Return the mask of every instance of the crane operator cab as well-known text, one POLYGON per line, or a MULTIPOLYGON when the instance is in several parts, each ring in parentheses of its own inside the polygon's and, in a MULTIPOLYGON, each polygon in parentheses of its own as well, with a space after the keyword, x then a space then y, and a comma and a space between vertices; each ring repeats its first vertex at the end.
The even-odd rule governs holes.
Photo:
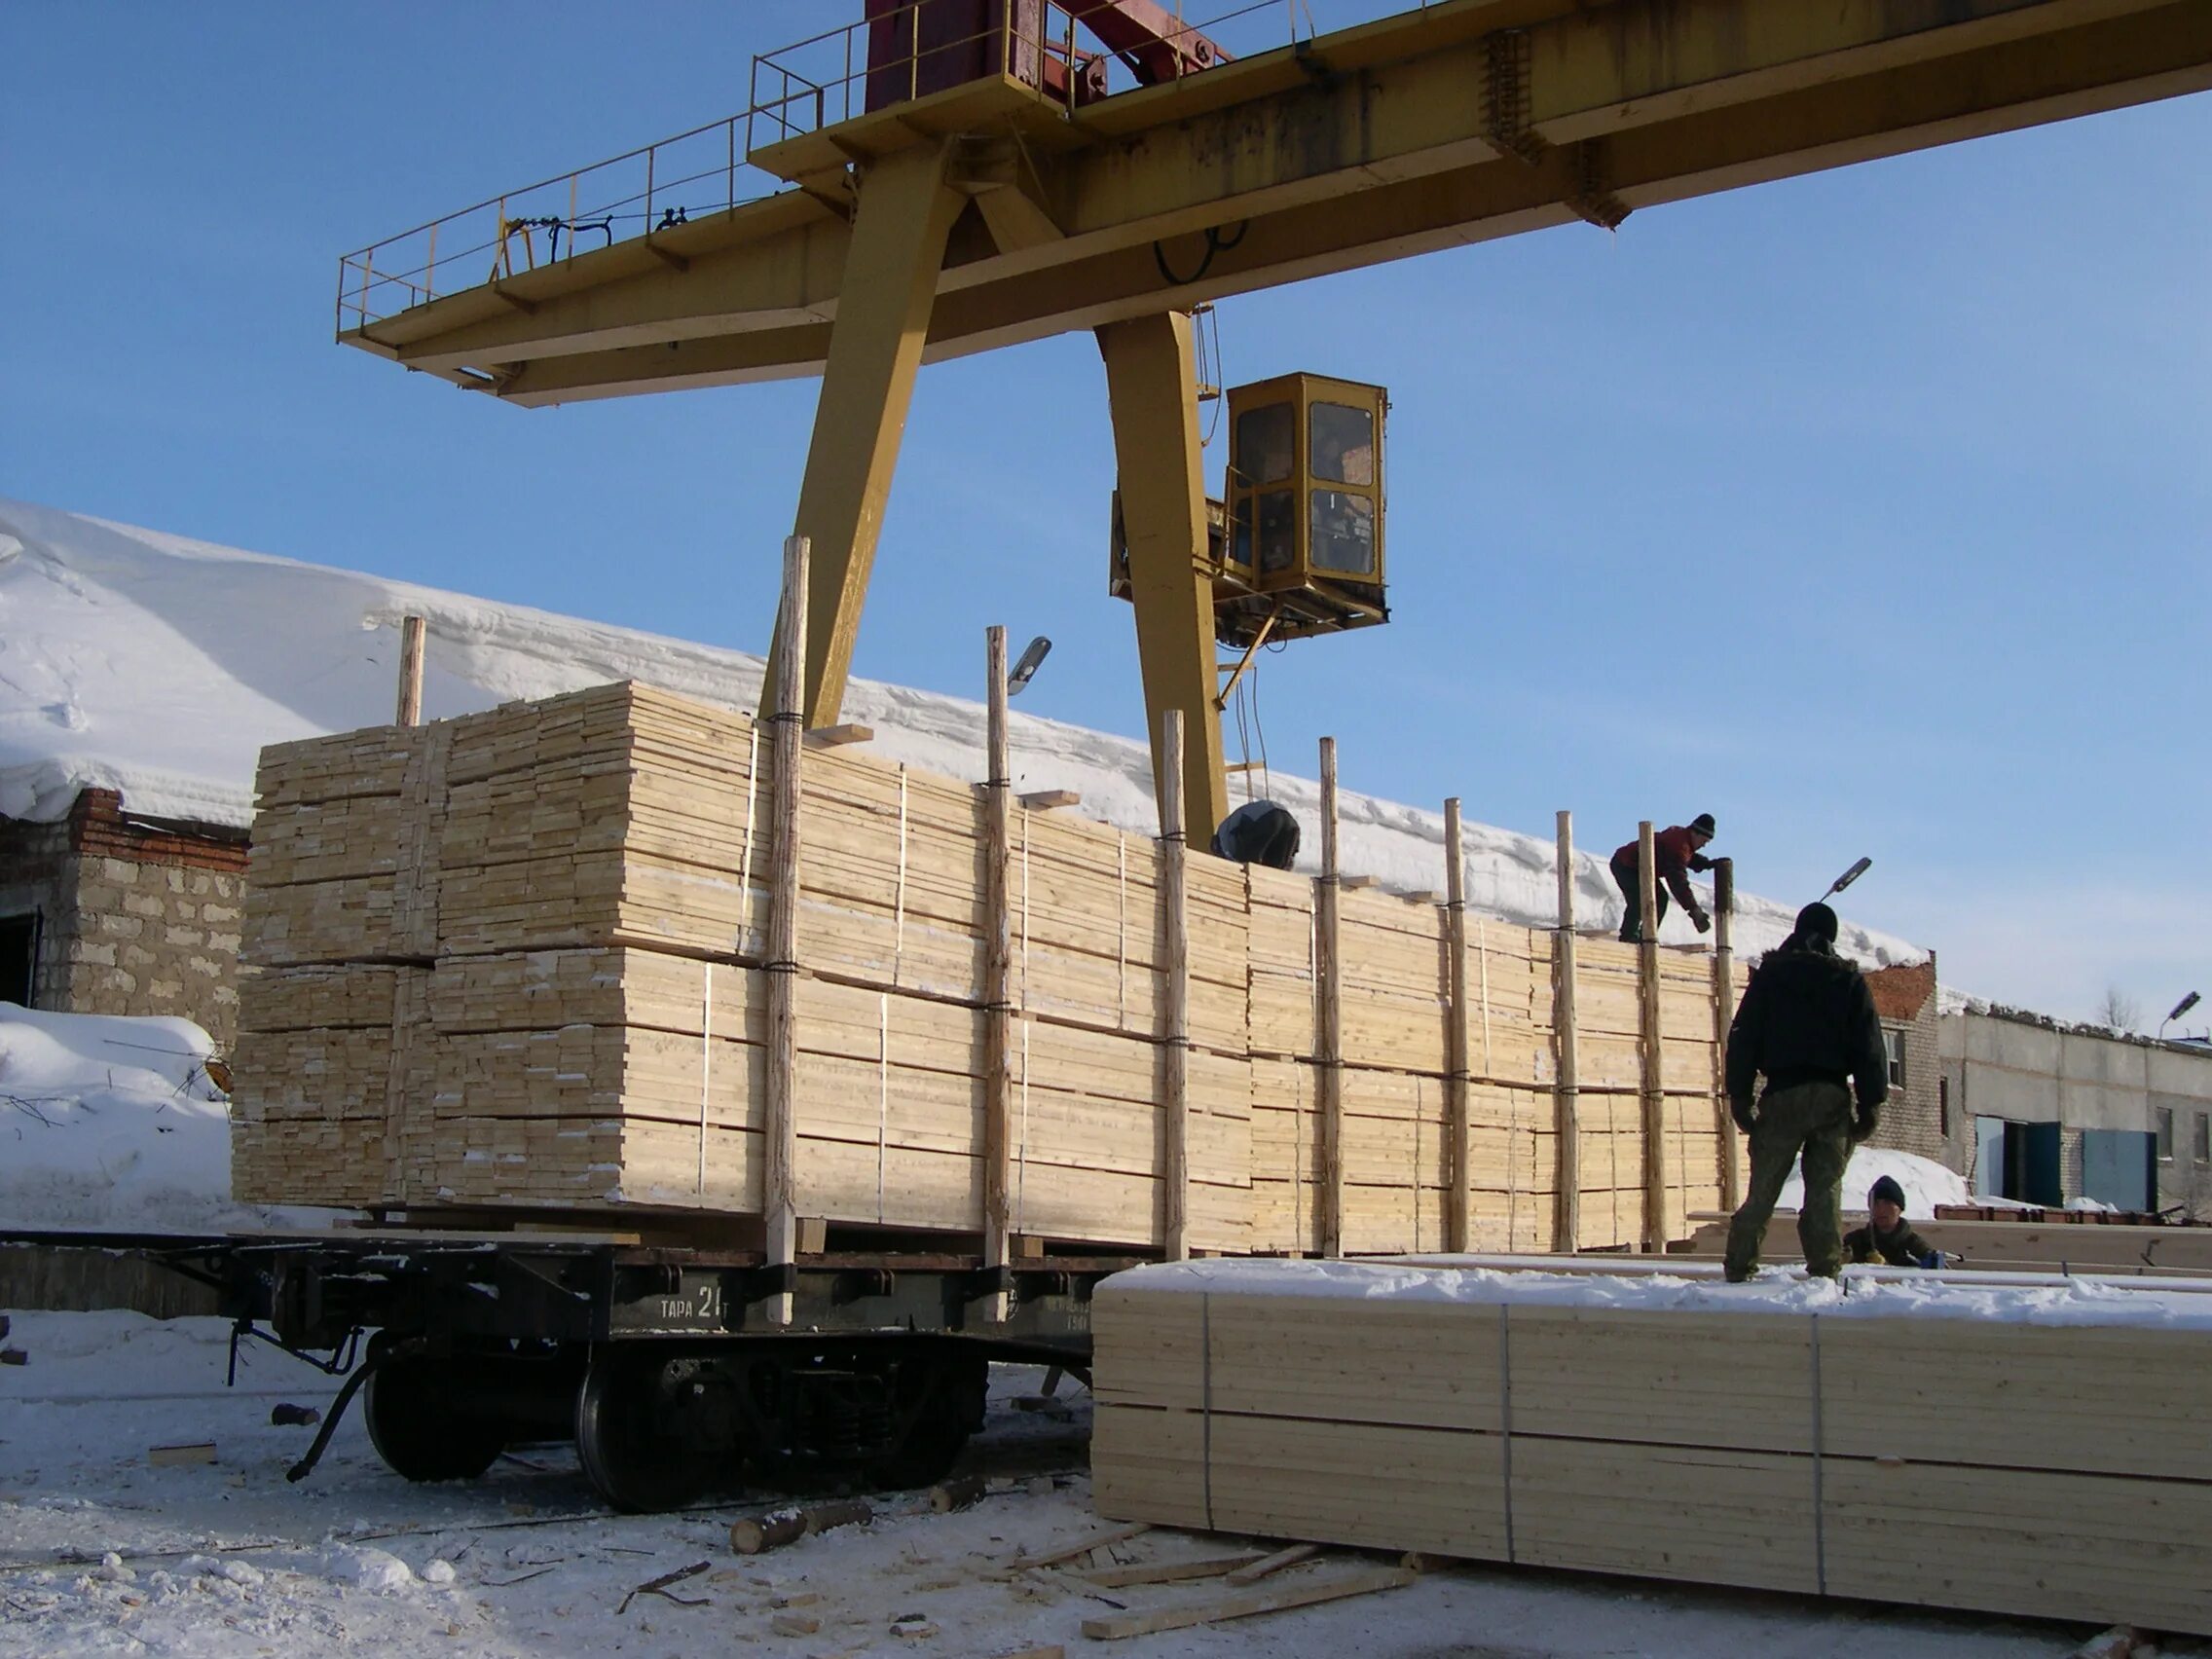
MULTIPOLYGON (((1382 450, 1388 394, 1380 387, 1297 372, 1226 391, 1229 443, 1223 500, 1209 503, 1209 551, 1218 644, 1235 648, 1386 622, 1382 450)), ((1110 587, 1117 597, 1131 598, 1119 499, 1116 496, 1110 587)))
MULTIPOLYGON (((1218 685, 1206 716, 1219 719, 1264 645, 1385 622, 1383 445, 1387 393, 1380 387, 1299 372, 1226 391, 1229 441, 1223 500, 1208 500, 1208 544, 1203 557, 1211 591, 1214 645, 1240 654, 1199 666, 1198 682, 1218 685)), ((1287 808, 1265 798, 1252 798, 1220 820, 1208 847, 1215 857, 1290 868, 1300 842, 1299 827, 1287 808)), ((1120 492, 1115 493, 1109 583, 1112 594, 1135 601, 1120 492)), ((1226 782, 1216 773, 1216 813, 1226 811, 1226 782)), ((1252 771, 1250 756, 1231 770, 1252 771)), ((1148 698, 1154 664, 1147 662, 1148 698)))

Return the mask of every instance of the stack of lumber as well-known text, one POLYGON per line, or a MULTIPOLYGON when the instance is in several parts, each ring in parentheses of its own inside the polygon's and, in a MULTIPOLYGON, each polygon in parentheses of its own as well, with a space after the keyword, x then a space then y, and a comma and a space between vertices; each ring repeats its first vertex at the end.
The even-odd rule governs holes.
MULTIPOLYGON (((1435 903, 1369 890, 1347 890, 1339 899, 1345 1251, 1361 1254, 1447 1248, 1448 1127, 1453 1010, 1448 914, 1435 903)), ((1551 936, 1484 917, 1466 920, 1470 1224, 1469 1248, 1543 1248, 1552 1241, 1556 1200, 1551 936)), ((1249 869, 1254 1249, 1307 1254, 1321 1250, 1326 1208, 1314 883, 1306 878, 1256 866, 1249 869)))
POLYGON ((2212 1403, 2212 1298, 2151 1290, 2095 1293, 1961 1285, 1873 1286, 1847 1300, 1809 1286, 1725 1286, 1343 1264, 1245 1263, 1148 1268, 1108 1280, 1093 1301, 1096 1406, 1092 1459, 1097 1506, 1110 1519, 1661 1578, 2212 1634, 2212 1452, 2198 1429, 2212 1403))
MULTIPOLYGON (((1183 854, 1182 927, 1170 926, 1168 846, 1063 812, 1012 806, 999 884, 987 791, 841 748, 805 752, 795 830, 797 1206, 826 1221, 971 1233, 985 1225, 993 1075, 1004 1075, 1008 1225, 1038 1237, 1153 1247, 1167 1243, 1173 1142, 1182 1137, 1190 1248, 1241 1254, 1547 1248, 1561 1242, 1561 996, 1554 936, 1373 889, 1339 887, 1331 939, 1315 878, 1183 854), (987 954, 1001 925, 1010 947, 1003 1013, 994 1010, 987 954), (1183 1036, 1168 1027, 1177 983, 1188 1009, 1183 1036)), ((737 714, 626 682, 416 727, 389 727, 274 747, 263 754, 249 875, 235 1182, 243 1199, 389 1206, 635 1206, 754 1216, 764 1206, 771 875, 783 867, 765 730, 737 714)), ((1721 1199, 1712 956, 1658 951, 1659 1032, 1642 1031, 1639 957, 1629 947, 1584 940, 1574 976, 1579 996, 1579 1245, 1656 1243, 1721 1199), (1655 1136, 1643 1107, 1656 1080, 1665 1110, 1655 1136)))
MULTIPOLYGON (((744 717, 625 683, 438 723, 276 747, 264 754, 248 903, 248 960, 259 967, 242 991, 235 1181, 241 1198, 361 1204, 651 1205, 753 1213, 761 1209, 767 872, 774 858, 763 743, 744 717)), ((976 789, 844 752, 808 756, 800 813, 799 1201, 807 1214, 842 1221, 972 1232, 979 1224, 985 1042, 980 811, 976 789)), ((1077 821, 1020 812, 1009 865, 1016 1022, 1012 1043, 1011 1193, 1015 1228, 1043 1235, 1146 1243, 1158 1238, 1163 1145, 1160 845, 1077 821)), ((1243 872, 1219 865, 1191 874, 1190 1211, 1200 1247, 1245 1247, 1251 1088, 1244 1054, 1243 872)))

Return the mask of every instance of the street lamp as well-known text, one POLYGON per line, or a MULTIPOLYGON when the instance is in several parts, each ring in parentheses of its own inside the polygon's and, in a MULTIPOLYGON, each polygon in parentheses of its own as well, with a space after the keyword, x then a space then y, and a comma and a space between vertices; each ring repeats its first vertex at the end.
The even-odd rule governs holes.
POLYGON ((2200 997, 2197 991, 2193 990, 2178 1003, 2159 1024, 2157 1036, 2161 1041, 2165 1026, 2184 1015, 2199 1003, 2200 997))
POLYGON ((1008 675, 1007 690, 1010 697, 1018 695, 1026 686, 1051 650, 1051 643, 1048 637, 1038 636, 1032 640, 1008 675))
POLYGON ((1872 861, 1870 857, 1862 857, 1833 881, 1825 893, 1822 896, 1824 901, 1840 893, 1851 885, 1870 867, 1872 861))

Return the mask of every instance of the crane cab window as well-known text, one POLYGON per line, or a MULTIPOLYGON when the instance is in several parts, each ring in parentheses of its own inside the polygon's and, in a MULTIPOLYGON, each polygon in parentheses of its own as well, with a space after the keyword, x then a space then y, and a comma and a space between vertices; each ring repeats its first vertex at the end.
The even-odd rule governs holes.
POLYGON ((1256 518, 1258 570, 1272 573, 1292 570, 1297 560, 1296 497, 1292 491, 1278 490, 1248 496, 1237 503, 1229 541, 1229 558, 1248 570, 1254 565, 1256 518))
POLYGON ((1375 508, 1371 497, 1318 489, 1311 492, 1310 563, 1315 569, 1370 577, 1375 571, 1375 508))
POLYGON ((1309 412, 1309 432, 1312 475, 1316 480, 1370 487, 1375 481, 1374 418, 1373 411, 1331 402, 1314 402, 1309 412))
POLYGON ((1286 402, 1267 405, 1241 412, 1236 419, 1233 463, 1244 482, 1255 487, 1289 479, 1295 464, 1296 417, 1294 404, 1286 402))
MULTIPOLYGON (((1286 400, 1240 411, 1235 415, 1231 461, 1232 484, 1250 489, 1289 481, 1296 470, 1297 406, 1286 400)), ((1240 496, 1233 489, 1235 503, 1228 552, 1231 561, 1250 571, 1256 564, 1263 572, 1287 571, 1296 562, 1296 494, 1290 490, 1265 490, 1240 496)))

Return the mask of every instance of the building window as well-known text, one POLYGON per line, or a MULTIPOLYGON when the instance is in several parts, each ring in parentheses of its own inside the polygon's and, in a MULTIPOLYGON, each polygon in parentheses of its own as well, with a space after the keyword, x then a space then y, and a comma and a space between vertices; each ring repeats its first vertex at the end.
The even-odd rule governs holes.
POLYGON ((1892 1088, 1900 1088, 1906 1085, 1904 1035, 1900 1029, 1884 1027, 1883 1038, 1887 1059, 1888 1081, 1892 1088))
POLYGON ((2193 1150, 2193 1161, 2200 1165, 2212 1161, 2212 1114, 2198 1113, 2194 1119, 2194 1134, 2193 1150))
POLYGON ((1941 1137, 1947 1141, 1951 1133, 1951 1124, 1948 1097, 1948 1078, 1940 1078, 1938 1082, 1938 1098, 1939 1131, 1941 1137))
POLYGON ((2157 1107, 2155 1113, 2157 1155, 2159 1161, 2170 1163, 2174 1159, 2175 1141, 2174 1118, 2172 1109, 2165 1107, 2157 1107))

